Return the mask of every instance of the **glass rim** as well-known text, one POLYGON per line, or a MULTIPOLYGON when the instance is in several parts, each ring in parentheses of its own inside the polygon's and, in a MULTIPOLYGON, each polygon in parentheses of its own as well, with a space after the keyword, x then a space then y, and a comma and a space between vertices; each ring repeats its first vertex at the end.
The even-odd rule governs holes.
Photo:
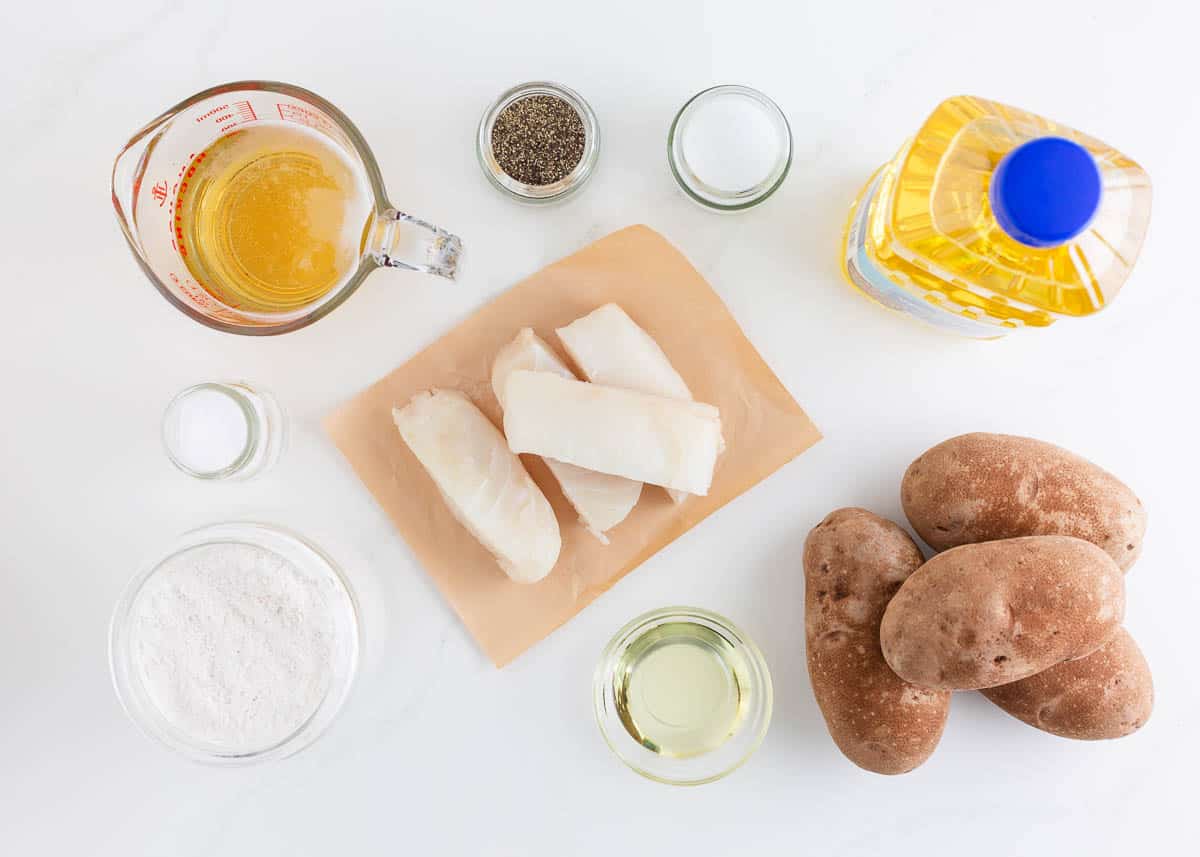
POLYGON ((583 187, 594 172, 599 154, 601 140, 599 122, 589 103, 573 89, 552 81, 540 80, 520 83, 502 92, 482 115, 476 134, 476 154, 482 170, 491 185, 513 199, 522 203, 543 204, 558 201, 569 197, 583 187), (569 174, 556 182, 545 185, 532 185, 521 182, 506 173, 500 166, 491 147, 491 133, 497 118, 502 111, 521 99, 537 95, 548 95, 560 98, 571 106, 579 116, 584 128, 585 138, 584 150, 580 160, 569 174))
MULTIPOLYGON (((783 184, 789 174, 794 155, 794 137, 786 115, 774 100, 755 88, 739 84, 718 84, 699 91, 685 102, 676 113, 669 128, 667 138, 667 158, 670 171, 680 189, 694 201, 708 209, 725 212, 743 211, 758 205, 773 195, 783 184), (760 183, 745 191, 730 195, 713 187, 712 196, 728 196, 731 201, 725 202, 706 196, 696 189, 683 166, 686 161, 678 150, 682 146, 678 134, 681 122, 692 108, 703 100, 725 93, 734 93, 749 97, 758 102, 781 124, 786 151, 785 156, 760 183)), ((692 174, 696 184, 703 184, 700 179, 692 174)))
POLYGON ((701 785, 719 780, 741 767, 760 747, 769 728, 774 704, 773 684, 764 655, 751 638, 728 618, 707 609, 685 606, 669 606, 652 610, 635 617, 619 629, 602 651, 593 678, 593 706, 595 718, 604 741, 615 756, 633 771, 648 779, 668 785, 689 786, 701 785), (678 772, 654 770, 650 757, 639 759, 635 754, 646 749, 628 733, 620 722, 609 722, 617 715, 609 710, 613 696, 613 669, 625 649, 643 634, 657 626, 673 620, 696 621, 723 635, 743 656, 754 680, 756 709, 740 731, 732 734, 721 747, 689 759, 672 759, 656 756, 660 768, 680 768, 678 772), (743 742, 731 752, 722 753, 740 733, 743 742))
POLYGON ((140 570, 125 585, 110 616, 108 631, 108 662, 111 682, 122 709, 143 735, 193 761, 214 766, 241 766, 290 756, 309 746, 324 734, 342 709, 354 686, 361 646, 361 617, 356 597, 342 570, 326 553, 303 537, 281 526, 253 521, 228 521, 207 525, 187 531, 174 540, 170 548, 140 570), (341 602, 342 620, 349 632, 343 641, 346 649, 342 663, 334 662, 334 674, 326 691, 310 715, 291 732, 272 745, 251 750, 225 751, 187 740, 177 732, 167 729, 151 715, 162 715, 149 701, 141 699, 145 692, 135 674, 128 646, 129 624, 134 606, 146 583, 170 560, 188 551, 210 544, 247 544, 278 554, 272 543, 297 549, 309 559, 304 569, 316 569, 320 576, 332 582, 341 602))
POLYGON ((289 314, 278 322, 258 325, 243 325, 211 317, 181 299, 160 279, 147 262, 137 240, 132 211, 126 213, 120 203, 117 185, 117 169, 124 155, 148 136, 157 132, 195 104, 215 96, 239 92, 275 92, 311 103, 325 113, 346 136, 362 163, 374 200, 374 215, 392 209, 376 158, 356 125, 335 105, 308 89, 280 81, 250 79, 235 81, 207 88, 184 99, 161 113, 132 135, 116 156, 110 181, 113 205, 125 239, 143 273, 170 304, 194 321, 221 332, 247 336, 275 336, 299 330, 323 318, 347 300, 378 265, 369 255, 364 255, 355 269, 342 283, 308 307, 289 314))

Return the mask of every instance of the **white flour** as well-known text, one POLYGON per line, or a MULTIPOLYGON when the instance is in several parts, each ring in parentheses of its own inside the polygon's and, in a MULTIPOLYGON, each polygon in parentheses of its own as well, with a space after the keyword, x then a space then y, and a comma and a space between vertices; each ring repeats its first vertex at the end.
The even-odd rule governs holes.
POLYGON ((313 714, 330 686, 334 624, 322 583, 303 574, 295 565, 276 553, 249 544, 225 543, 192 548, 170 559, 146 582, 133 607, 131 646, 135 669, 150 699, 172 727, 189 739, 239 753, 269 748, 289 736, 313 714))

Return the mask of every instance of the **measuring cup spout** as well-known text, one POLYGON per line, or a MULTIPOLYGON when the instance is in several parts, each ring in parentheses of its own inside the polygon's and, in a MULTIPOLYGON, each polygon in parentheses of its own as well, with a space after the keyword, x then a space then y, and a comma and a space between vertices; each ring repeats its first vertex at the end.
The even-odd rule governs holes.
MULTIPOLYGON (((142 186, 146 163, 153 144, 165 120, 161 117, 133 136, 123 148, 115 160, 111 177, 111 197, 122 231, 137 256, 145 263, 135 212, 138 193, 142 186)), ((165 201, 167 189, 166 182, 160 182, 144 189, 157 200, 160 194, 165 201)))
POLYGON ((462 250, 462 243, 460 238, 432 224, 391 207, 376 215, 370 227, 366 249, 368 254, 381 266, 434 274, 453 280, 456 276, 458 263, 462 250), (412 260, 424 257, 423 263, 412 260))

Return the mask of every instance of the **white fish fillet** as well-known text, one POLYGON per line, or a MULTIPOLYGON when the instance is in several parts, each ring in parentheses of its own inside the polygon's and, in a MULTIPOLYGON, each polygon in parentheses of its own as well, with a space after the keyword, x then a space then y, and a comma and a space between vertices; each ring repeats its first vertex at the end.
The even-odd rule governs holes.
POLYGON ((503 570, 514 582, 535 583, 548 575, 557 560, 562 542, 553 508, 508 446, 503 435, 466 396, 455 390, 437 389, 416 395, 405 407, 393 409, 393 418, 401 436, 434 481, 455 517, 492 553, 503 570))
MULTIPOLYGON (((641 493, 643 483, 621 477, 589 470, 552 459, 544 459, 567 499, 579 515, 581 523, 602 543, 609 544, 605 532, 624 520, 636 504, 641 493)), ((521 369, 551 372, 574 381, 574 374, 533 330, 524 327, 513 341, 500 350, 493 363, 492 387, 503 408, 505 403, 505 385, 512 372, 521 369)))
MULTIPOLYGON (((587 380, 597 384, 627 389, 675 399, 692 400, 694 396, 656 341, 616 304, 608 303, 556 331, 565 348, 587 380)), ((686 492, 668 491, 677 504, 686 498, 686 492)))
POLYGON ((510 448, 517 453, 531 453, 597 471, 701 495, 707 494, 722 442, 719 410, 710 405, 566 379, 552 373, 517 370, 510 375, 505 388, 506 407, 504 425, 510 448))

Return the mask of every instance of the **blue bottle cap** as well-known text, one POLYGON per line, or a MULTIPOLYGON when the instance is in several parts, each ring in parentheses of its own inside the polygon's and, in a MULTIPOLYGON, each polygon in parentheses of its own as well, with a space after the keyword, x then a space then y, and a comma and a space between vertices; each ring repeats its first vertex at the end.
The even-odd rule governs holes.
POLYGON ((1001 161, 993 173, 989 193, 990 202, 999 225, 1009 236, 1026 245, 1041 248, 1055 247, 1065 243, 1085 230, 1098 210, 1101 194, 1101 175, 1093 157, 1083 146, 1065 138, 1049 136, 1028 141, 1009 152, 1001 161))

